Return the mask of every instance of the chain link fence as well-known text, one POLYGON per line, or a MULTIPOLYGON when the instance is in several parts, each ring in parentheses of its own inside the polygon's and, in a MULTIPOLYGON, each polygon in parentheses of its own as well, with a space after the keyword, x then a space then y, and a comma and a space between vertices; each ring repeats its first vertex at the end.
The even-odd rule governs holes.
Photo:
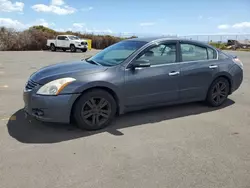
POLYGON ((179 37, 184 38, 192 40, 196 40, 204 42, 208 42, 223 43, 227 42, 229 40, 247 41, 250 41, 250 34, 245 34, 240 35, 193 35, 185 36, 181 36, 179 37))

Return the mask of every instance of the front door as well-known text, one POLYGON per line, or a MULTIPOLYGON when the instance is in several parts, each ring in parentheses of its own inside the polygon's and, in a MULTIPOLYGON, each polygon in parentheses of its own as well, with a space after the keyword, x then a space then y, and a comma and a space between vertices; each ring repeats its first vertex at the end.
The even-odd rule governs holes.
POLYGON ((149 47, 141 53, 131 62, 132 64, 136 61, 146 61, 150 63, 150 67, 147 67, 135 69, 127 68, 125 71, 125 85, 124 89, 125 97, 125 106, 128 107, 137 106, 158 105, 162 103, 166 103, 171 102, 178 100, 178 86, 180 75, 180 71, 178 62, 177 50, 177 46, 176 42, 169 42, 167 43, 155 44, 149 47))
POLYGON ((211 48, 194 43, 190 42, 180 42, 181 60, 182 61, 180 69, 181 73, 180 92, 180 100, 201 100, 205 99, 208 89, 215 75, 219 69, 218 61, 216 60, 217 56, 216 51, 211 48))

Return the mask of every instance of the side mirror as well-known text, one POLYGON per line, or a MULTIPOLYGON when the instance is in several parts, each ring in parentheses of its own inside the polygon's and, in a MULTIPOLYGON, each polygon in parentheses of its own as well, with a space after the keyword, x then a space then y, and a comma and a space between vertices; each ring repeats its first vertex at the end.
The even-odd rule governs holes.
POLYGON ((149 61, 147 60, 145 60, 141 59, 143 60, 138 60, 134 61, 131 65, 131 67, 135 69, 136 68, 144 68, 152 66, 151 65, 149 61))

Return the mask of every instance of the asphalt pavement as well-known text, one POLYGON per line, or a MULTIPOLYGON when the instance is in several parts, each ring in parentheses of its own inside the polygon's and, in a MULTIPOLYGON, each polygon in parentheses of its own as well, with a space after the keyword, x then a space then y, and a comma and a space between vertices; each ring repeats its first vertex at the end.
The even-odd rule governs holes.
POLYGON ((23 106, 22 93, 25 84, 30 74, 40 68, 51 64, 69 60, 77 60, 95 54, 96 49, 85 53, 53 52, 34 51, 30 52, 0 52, 0 188, 137 188, 188 188, 250 188, 250 52, 235 52, 244 63, 244 80, 239 90, 231 95, 225 105, 218 109, 210 108, 201 103, 194 103, 135 112, 124 115, 116 119, 112 126, 100 131, 92 132, 86 132, 78 129, 74 126, 39 122, 33 119, 26 118, 22 110, 23 106))

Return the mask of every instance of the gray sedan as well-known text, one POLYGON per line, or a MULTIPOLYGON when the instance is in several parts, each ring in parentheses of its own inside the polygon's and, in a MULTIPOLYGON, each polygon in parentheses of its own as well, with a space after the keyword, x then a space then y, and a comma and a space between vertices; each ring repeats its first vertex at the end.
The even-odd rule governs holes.
POLYGON ((226 101, 227 97, 240 87, 243 79, 243 64, 237 57, 223 52, 207 44, 196 41, 174 38, 137 38, 122 41, 108 47, 92 57, 74 62, 63 62, 43 68, 31 75, 26 85, 23 93, 23 97, 25 104, 24 108, 27 113, 42 121, 69 123, 73 121, 81 128, 88 130, 95 130, 103 128, 109 125, 115 116, 131 111, 159 106, 177 104, 198 101, 206 101, 208 105, 215 107, 222 105, 226 101))

